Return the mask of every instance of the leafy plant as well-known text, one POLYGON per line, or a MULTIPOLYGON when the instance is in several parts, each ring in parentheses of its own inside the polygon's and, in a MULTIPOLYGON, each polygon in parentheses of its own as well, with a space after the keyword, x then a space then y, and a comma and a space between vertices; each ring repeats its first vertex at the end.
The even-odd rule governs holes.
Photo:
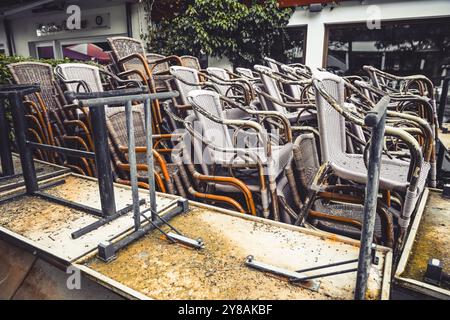
POLYGON ((8 64, 13 63, 27 61, 35 61, 40 62, 47 63, 55 67, 57 64, 71 62, 71 60, 66 58, 67 59, 61 59, 57 60, 53 59, 38 59, 29 57, 17 56, 7 56, 0 53, 0 84, 4 84, 12 82, 12 77, 7 66, 8 64))
POLYGON ((156 33, 152 24, 152 36, 148 43, 150 50, 166 54, 175 54, 180 55, 187 54, 198 56, 205 54, 212 57, 227 57, 234 65, 249 66, 257 63, 261 63, 264 56, 270 56, 276 40, 284 35, 284 30, 293 11, 291 8, 280 9, 276 0, 254 1, 248 6, 237 0, 194 0, 183 13, 169 20, 162 20, 156 33))

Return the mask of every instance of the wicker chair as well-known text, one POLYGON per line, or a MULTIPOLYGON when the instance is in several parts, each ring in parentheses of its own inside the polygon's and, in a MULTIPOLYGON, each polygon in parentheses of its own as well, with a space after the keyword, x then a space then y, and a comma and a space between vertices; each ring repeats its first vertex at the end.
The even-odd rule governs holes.
MULTIPOLYGON (((122 84, 118 88, 130 85, 140 86, 140 82, 133 80, 122 80, 116 77, 112 74, 95 66, 78 63, 67 63, 58 65, 55 69, 55 73, 59 76, 66 85, 69 91, 80 92, 103 92, 104 89, 101 75, 111 78, 118 84, 122 84)), ((106 118, 110 138, 109 145, 113 162, 113 166, 116 170, 116 180, 121 183, 128 184, 129 166, 127 163, 126 150, 127 140, 125 122, 125 114, 124 107, 110 107, 106 109, 106 118)), ((141 174, 140 186, 149 188, 145 181, 145 176, 141 176, 146 172, 146 163, 142 153, 143 151, 145 155, 145 137, 143 109, 142 105, 138 105, 133 108, 135 124, 136 139, 138 147, 138 163, 141 170, 145 170, 145 172, 141 174)), ((172 179, 167 172, 167 165, 163 157, 155 150, 152 151, 163 175, 163 178, 157 171, 155 174, 159 189, 164 192, 174 193, 172 179)), ((93 142, 91 134, 89 131, 90 125, 85 123, 80 120, 75 120, 70 123, 78 126, 83 133, 86 142, 83 146, 85 149, 93 151, 93 142)), ((88 115, 88 110, 83 110, 82 113, 88 115)))
MULTIPOLYGON (((239 82, 229 81, 222 81, 216 77, 202 73, 192 68, 176 66, 170 67, 170 72, 173 77, 173 87, 181 94, 178 100, 173 99, 173 104, 176 109, 180 111, 188 111, 192 108, 187 100, 188 93, 193 90, 206 89, 210 89, 220 93, 221 91, 220 86, 230 86, 226 93, 231 93, 233 89, 248 93, 248 84, 246 85, 239 82)), ((243 98, 239 97, 240 101, 247 105, 251 103, 251 96, 245 94, 243 98)))
POLYGON ((286 73, 286 69, 285 68, 286 66, 297 69, 303 73, 306 73, 311 74, 312 71, 311 68, 303 64, 299 63, 297 63, 285 64, 269 57, 264 57, 264 59, 267 65, 273 72, 280 73, 286 73))
MULTIPOLYGON (((116 76, 139 80, 149 88, 149 92, 152 93, 159 91, 167 91, 168 89, 166 84, 167 76, 164 72, 154 74, 154 70, 162 65, 163 70, 169 62, 176 65, 182 65, 181 59, 177 56, 168 56, 158 60, 154 60, 154 54, 150 54, 150 63, 142 42, 133 38, 123 37, 112 37, 107 39, 112 50, 112 54, 117 67, 121 72, 116 76), (155 83, 156 79, 158 84, 155 83)), ((154 100, 152 106, 152 115, 154 131, 157 134, 161 133, 164 120, 161 112, 160 105, 158 100, 154 100)))
MULTIPOLYGON (((37 142, 44 143, 51 145, 64 146, 64 142, 62 138, 66 133, 63 122, 67 115, 62 111, 61 107, 65 100, 59 87, 54 78, 51 65, 45 63, 35 62, 20 62, 7 65, 14 79, 17 84, 39 84, 41 88, 40 92, 26 97, 25 105, 28 107, 29 111, 26 116, 30 124, 29 133, 37 142)), ((67 165, 78 171, 79 168, 73 164, 69 164, 66 157, 61 154, 46 152, 36 151, 38 156, 42 159, 49 161, 67 165)))
MULTIPOLYGON (((365 127, 364 120, 364 110, 345 102, 345 90, 352 87, 344 79, 330 73, 318 71, 314 73, 313 82, 316 93, 317 112, 319 125, 322 163, 332 171, 334 175, 342 179, 364 185, 368 181, 365 156, 360 154, 352 154, 347 152, 345 135, 346 127, 346 122, 351 122, 361 127, 365 127)), ((394 192, 402 195, 401 208, 397 219, 400 230, 400 243, 404 236, 417 202, 425 186, 430 166, 430 155, 431 147, 428 143, 424 148, 420 147, 417 141, 409 132, 418 133, 419 125, 413 130, 391 127, 393 123, 409 120, 409 125, 423 123, 420 118, 405 114, 389 112, 389 117, 386 128, 386 137, 393 137, 395 141, 401 140, 408 149, 408 159, 393 157, 393 154, 383 155, 380 176, 380 189, 387 193, 394 192)), ((370 107, 375 106, 366 100, 370 107)))
POLYGON ((274 110, 286 116, 294 126, 303 123, 307 123, 315 120, 315 105, 307 102, 309 101, 297 100, 283 92, 280 87, 282 83, 290 85, 302 86, 305 91, 312 81, 300 81, 292 79, 286 79, 279 74, 275 74, 272 70, 267 67, 255 65, 255 70, 260 73, 260 76, 263 86, 256 90, 260 101, 263 107, 268 110, 274 110))
MULTIPOLYGON (((305 86, 293 84, 286 84, 287 90, 286 90, 289 95, 296 100, 302 101, 305 103, 314 103, 314 91, 311 85, 305 85, 305 86)), ((309 68, 296 67, 292 67, 287 65, 282 65, 281 68, 287 76, 298 81, 307 81, 312 78, 312 74, 309 68)))
POLYGON ((237 68, 236 69, 236 73, 240 76, 253 84, 259 83, 260 81, 260 80, 259 76, 250 69, 246 68, 239 67, 237 68))
MULTIPOLYGON (((387 94, 390 98, 390 103, 388 107, 389 110, 396 112, 413 115, 423 119, 431 128, 432 141, 428 141, 422 138, 418 140, 421 146, 423 146, 427 143, 432 143, 432 151, 430 161, 431 169, 430 184, 431 188, 436 186, 437 173, 436 170, 436 151, 435 140, 437 136, 437 131, 438 127, 437 120, 437 115, 433 106, 429 98, 409 93, 402 94, 398 93, 387 94)), ((360 80, 356 80, 352 83, 372 101, 372 102, 377 103, 386 93, 380 89, 365 81, 360 80)))
POLYGON ((201 71, 201 67, 198 58, 188 55, 183 55, 185 56, 180 56, 182 63, 181 65, 186 67, 194 69, 198 71, 201 71))
POLYGON ((154 73, 160 74, 168 71, 168 64, 171 62, 182 66, 182 62, 180 58, 176 56, 170 56, 164 57, 153 53, 147 54, 141 41, 132 38, 124 37, 112 37, 107 39, 112 49, 112 53, 114 60, 118 67, 122 72, 117 75, 120 76, 127 76, 142 81, 151 88, 154 88, 152 77, 154 73))
MULTIPOLYGON (((252 170, 257 174, 255 178, 246 180, 246 184, 250 190, 257 191, 261 197, 263 217, 269 217, 269 201, 272 208, 272 219, 280 220, 277 191, 277 181, 284 173, 284 169, 292 159, 292 143, 272 146, 273 142, 265 129, 258 122, 241 120, 231 120, 224 117, 224 113, 219 93, 207 90, 194 90, 188 93, 188 100, 192 106, 197 120, 202 129, 201 134, 194 130, 192 123, 190 132, 194 138, 205 144, 208 156, 214 166, 237 173, 241 170, 245 171, 252 170), (239 128, 232 137, 227 126, 233 126, 239 128), (252 133, 241 131, 245 128, 252 128, 257 133, 252 133), (238 145, 249 141, 253 142, 251 146, 245 145, 239 147, 238 145), (269 190, 267 190, 266 174, 268 176, 269 184, 269 190)), ((247 172, 243 175, 249 177, 250 173, 247 172)))
MULTIPOLYGON (((100 92, 104 91, 103 85, 100 74, 100 69, 96 66, 79 63, 64 63, 56 66, 54 72, 57 77, 63 82, 68 91, 77 92, 100 92)), ((72 148, 78 148, 87 151, 94 151, 94 147, 93 138, 91 132, 91 127, 87 108, 79 108, 75 100, 74 103, 66 105, 65 108, 71 111, 73 117, 64 121, 64 123, 68 128, 68 135, 64 136, 64 140, 72 144, 72 148)), ((88 160, 85 164, 85 168, 87 175, 95 176, 95 165, 92 160, 88 160)))
POLYGON ((414 75, 401 77, 380 70, 372 66, 363 66, 363 69, 368 73, 373 84, 377 88, 382 90, 387 93, 397 93, 404 94, 408 93, 419 94, 417 95, 428 97, 429 99, 434 101, 434 88, 433 84, 430 79, 422 75, 414 75))
MULTIPOLYGON (((125 107, 111 107, 106 110, 106 121, 109 134, 112 143, 110 147, 113 161, 118 170, 117 175, 117 182, 124 184, 130 184, 129 178, 130 168, 127 157, 128 149, 127 150, 128 140, 126 125, 125 107)), ((136 148, 136 158, 138 166, 138 179, 140 187, 148 189, 148 184, 146 154, 146 147, 145 120, 144 110, 142 105, 137 105, 132 108, 133 116, 133 120, 136 148)), ((153 154, 156 164, 154 173, 157 187, 162 192, 173 194, 179 194, 183 192, 180 186, 181 184, 174 166, 169 166, 162 155, 153 148, 153 154), (177 190, 174 189, 176 184, 177 190)))
POLYGON ((210 81, 217 82, 217 86, 221 95, 232 98, 243 103, 247 103, 247 104, 255 99, 255 93, 253 88, 252 83, 245 78, 238 75, 232 72, 222 68, 213 67, 209 67, 205 70, 210 77, 210 81), (238 83, 242 85, 238 87, 233 84, 238 83), (244 92, 242 88, 246 88, 244 92))

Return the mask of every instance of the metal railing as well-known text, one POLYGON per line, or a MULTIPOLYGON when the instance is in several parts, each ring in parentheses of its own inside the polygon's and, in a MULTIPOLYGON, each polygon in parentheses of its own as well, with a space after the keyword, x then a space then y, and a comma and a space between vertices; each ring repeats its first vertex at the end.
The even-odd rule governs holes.
MULTIPOLYGON (((157 229, 166 236, 169 241, 182 243, 195 248, 203 248, 203 243, 200 239, 194 240, 186 237, 167 222, 173 217, 188 210, 188 201, 182 198, 175 200, 165 208, 163 218, 157 210, 154 172, 151 108, 153 100, 174 98, 178 96, 177 91, 149 94, 146 87, 123 89, 104 92, 88 92, 84 93, 66 92, 66 97, 70 100, 77 100, 80 107, 89 109, 89 115, 95 152, 91 152, 28 141, 26 134, 27 130, 26 113, 23 99, 27 95, 41 91, 39 85, 0 86, 0 102, 8 99, 12 109, 14 131, 20 157, 25 187, 25 192, 16 193, 0 200, 0 204, 25 195, 37 196, 45 200, 98 216, 98 220, 72 233, 72 238, 76 239, 116 219, 129 211, 133 211, 134 231, 114 243, 108 240, 100 242, 98 246, 99 258, 108 261, 114 259, 117 251, 143 236, 152 230, 157 229), (44 185, 39 186, 32 153, 35 149, 78 157, 82 157, 95 160, 97 175, 101 210, 43 192, 44 189, 65 183, 64 178, 44 185), (128 156, 130 164, 130 172, 132 203, 124 208, 117 210, 116 206, 105 113, 105 108, 118 105, 125 106, 125 113, 128 141, 128 156), (143 102, 145 118, 144 122, 146 141, 146 159, 149 188, 149 199, 150 207, 142 210, 141 206, 147 202, 139 197, 133 115, 132 108, 136 107, 132 102, 143 102), (160 228, 164 225, 174 232, 167 233, 160 228), (149 211, 149 216, 145 215, 149 211)), ((0 120, 3 128, 4 114, 2 111, 0 120)))
POLYGON ((446 75, 443 80, 442 84, 438 110, 438 119, 439 127, 442 128, 445 114, 445 108, 446 108, 449 89, 450 81, 450 68, 449 66, 446 70, 446 75))
POLYGON ((357 277, 354 297, 358 300, 365 300, 370 270, 374 259, 373 237, 375 224, 380 172, 383 142, 387 110, 390 99, 386 96, 382 98, 375 108, 366 115, 365 120, 365 125, 372 128, 369 156, 368 173, 368 179, 365 192, 365 198, 363 214, 363 221, 361 235, 361 241, 358 262, 357 277))

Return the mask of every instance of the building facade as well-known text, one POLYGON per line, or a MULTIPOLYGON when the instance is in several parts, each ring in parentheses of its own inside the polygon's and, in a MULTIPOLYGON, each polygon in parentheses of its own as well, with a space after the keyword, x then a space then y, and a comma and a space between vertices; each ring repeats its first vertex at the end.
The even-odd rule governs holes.
POLYGON ((122 0, 77 0, 75 1, 32 1, 20 7, 3 7, 3 13, 0 17, 0 46, 6 54, 10 54, 43 58, 62 58, 68 55, 66 48, 77 44, 92 43, 106 50, 106 38, 113 36, 130 36, 139 38, 146 25, 145 14, 139 2, 130 2, 122 0), (80 28, 67 29, 66 20, 74 13, 72 5, 77 5, 80 9, 80 28))

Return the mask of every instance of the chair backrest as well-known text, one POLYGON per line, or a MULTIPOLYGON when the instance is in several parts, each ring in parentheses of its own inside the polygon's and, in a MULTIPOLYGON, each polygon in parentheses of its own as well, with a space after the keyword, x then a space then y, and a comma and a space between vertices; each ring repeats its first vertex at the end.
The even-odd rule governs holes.
POLYGON ((152 53, 148 53, 146 56, 147 60, 152 71, 152 73, 154 73, 167 72, 169 69, 169 64, 168 62, 160 63, 155 66, 154 65, 152 62, 165 58, 166 56, 160 54, 152 53))
MULTIPOLYGON (((230 76, 228 72, 224 69, 222 68, 212 67, 208 67, 207 70, 208 74, 210 74, 214 76, 221 80, 228 81, 230 80, 230 76)), ((230 87, 230 85, 223 85, 217 84, 217 86, 219 90, 221 95, 226 96, 230 87)), ((214 77, 213 78, 214 81, 214 77)))
MULTIPOLYGON (((146 60, 146 52, 143 43, 139 40, 133 38, 125 37, 111 37, 106 39, 107 40, 112 50, 113 56, 116 63, 121 59, 130 55, 131 54, 140 54, 146 60)), ((146 76, 146 71, 144 66, 140 60, 135 58, 120 64, 119 68, 123 68, 123 71, 136 70, 141 71, 146 76)), ((141 80, 138 75, 132 75, 131 78, 141 80)))
POLYGON ((201 67, 198 58, 189 55, 180 56, 180 57, 183 66, 195 69, 195 70, 200 71, 201 69, 201 67))
POLYGON ((174 81, 178 90, 180 94, 180 99, 183 104, 188 104, 187 97, 188 93, 193 90, 197 90, 201 89, 199 81, 198 74, 197 70, 190 68, 182 66, 172 66, 169 68, 171 75, 175 76, 174 77, 174 81), (178 79, 181 79, 191 84, 184 83, 178 79), (190 85, 192 84, 198 84, 196 85, 190 85))
POLYGON ((276 60, 273 59, 268 57, 265 57, 264 60, 268 63, 266 64, 270 67, 269 68, 276 72, 280 72, 280 70, 278 65, 276 61, 276 60))
POLYGON ((344 106, 345 92, 345 80, 338 76, 328 72, 318 71, 313 72, 313 82, 315 86, 317 114, 320 136, 320 141, 322 161, 332 161, 346 152, 346 144, 345 121, 344 117, 325 99, 317 88, 317 86, 321 86, 339 105, 344 106))
MULTIPOLYGON (((128 140, 126 122, 125 107, 114 107, 105 109, 106 122, 109 134, 114 146, 117 148, 120 146, 128 147, 128 140)), ((132 106, 133 119, 135 142, 135 146, 146 147, 145 120, 144 110, 142 105, 132 106)), ((137 163, 146 163, 146 157, 145 153, 136 153, 136 157, 137 163)))
POLYGON ((237 69, 236 67, 236 71, 239 75, 252 79, 254 78, 253 73, 251 69, 238 67, 237 69))
MULTIPOLYGON (((50 64, 37 62, 20 62, 16 63, 12 63, 7 66, 13 77, 14 81, 18 84, 39 84, 41 89, 40 94, 46 107, 51 110, 55 110, 58 106, 54 96, 54 77, 52 67, 50 64)), ((38 102, 36 96, 34 94, 26 97, 37 104, 38 102)))
MULTIPOLYGON (((63 76, 65 80, 73 81, 80 80, 84 81, 87 85, 90 92, 100 92, 104 91, 100 75, 99 68, 96 66, 80 63, 64 63, 57 65, 58 72, 63 76)), ((84 92, 86 91, 83 86, 81 86, 77 83, 67 83, 66 86, 69 91, 80 92, 84 92)))
POLYGON ((299 148, 298 150, 299 152, 295 154, 296 159, 295 159, 298 163, 297 167, 300 172, 300 182, 303 188, 308 189, 313 181, 320 167, 320 163, 319 156, 317 150, 315 136, 311 133, 305 133, 298 136, 295 143, 299 148))
MULTIPOLYGON (((264 91, 269 95, 278 101, 282 102, 283 100, 277 81, 268 74, 272 74, 272 69, 261 65, 255 65, 254 68, 259 74, 264 87, 264 91)), ((269 105, 275 110, 284 114, 288 113, 286 109, 280 105, 271 101, 267 101, 268 105, 269 105)))
MULTIPOLYGON (((290 93, 293 98, 298 100, 301 99, 302 93, 302 89, 300 85, 294 84, 288 84, 287 86, 289 89, 290 93)), ((295 75, 295 68, 285 65, 281 67, 285 73, 289 73, 295 75)))
POLYGON ((197 110, 200 108, 206 113, 223 120, 224 118, 224 111, 221 103, 219 94, 216 92, 208 90, 194 90, 189 92, 188 96, 188 100, 193 106, 194 112, 202 127, 204 137, 218 146, 225 148, 233 148, 232 140, 227 126, 218 122, 212 120, 197 110))

